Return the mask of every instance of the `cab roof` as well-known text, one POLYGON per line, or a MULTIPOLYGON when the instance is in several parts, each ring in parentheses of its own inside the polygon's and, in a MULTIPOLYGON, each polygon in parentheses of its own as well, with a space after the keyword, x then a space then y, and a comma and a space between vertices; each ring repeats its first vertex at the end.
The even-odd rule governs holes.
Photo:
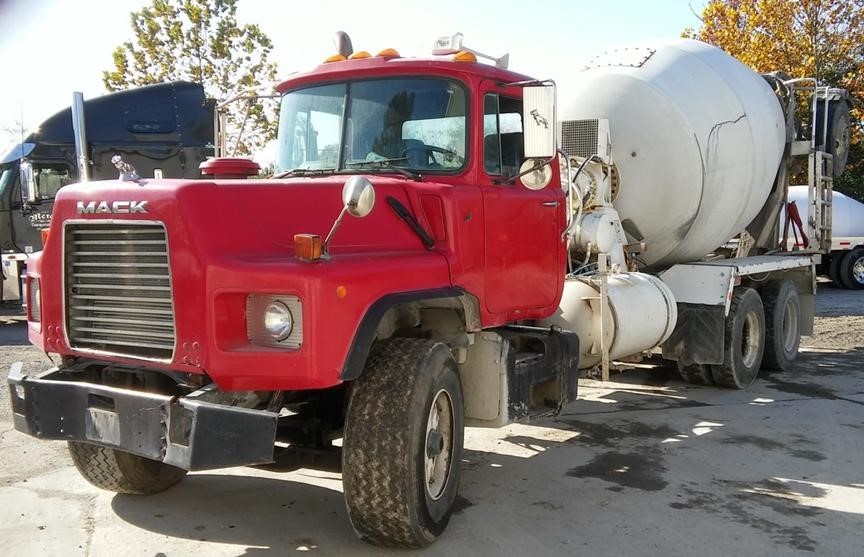
POLYGON ((445 76, 481 79, 485 78, 506 83, 516 82, 534 79, 529 76, 480 62, 456 61, 448 56, 425 58, 371 56, 367 58, 351 59, 324 63, 310 71, 293 75, 275 87, 280 94, 307 85, 327 82, 342 81, 372 76, 414 75, 445 76))

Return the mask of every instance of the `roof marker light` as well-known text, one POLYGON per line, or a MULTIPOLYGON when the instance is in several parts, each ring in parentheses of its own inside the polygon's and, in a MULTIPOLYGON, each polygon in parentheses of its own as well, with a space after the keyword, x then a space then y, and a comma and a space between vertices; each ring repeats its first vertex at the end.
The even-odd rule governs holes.
POLYGON ((398 51, 392 48, 386 48, 378 53, 376 57, 381 57, 389 59, 390 58, 397 58, 401 57, 398 51))
POLYGON ((328 63, 341 61, 345 61, 346 57, 340 54, 334 54, 324 60, 324 63, 328 63))
POLYGON ((348 58, 349 60, 360 59, 370 58, 371 56, 369 52, 365 51, 358 51, 351 54, 348 58))
POLYGON ((477 57, 473 52, 463 50, 458 52, 454 55, 453 60, 459 62, 468 62, 477 63, 477 57))

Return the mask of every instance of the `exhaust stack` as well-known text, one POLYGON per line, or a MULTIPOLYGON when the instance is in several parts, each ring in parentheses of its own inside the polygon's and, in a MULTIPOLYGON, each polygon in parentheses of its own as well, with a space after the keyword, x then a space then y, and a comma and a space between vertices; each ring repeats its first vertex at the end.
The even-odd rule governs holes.
POLYGON ((87 156, 87 145, 83 92, 74 92, 71 110, 73 123, 73 132, 75 141, 76 159, 78 164, 79 176, 80 181, 85 182, 90 181, 90 162, 87 156))

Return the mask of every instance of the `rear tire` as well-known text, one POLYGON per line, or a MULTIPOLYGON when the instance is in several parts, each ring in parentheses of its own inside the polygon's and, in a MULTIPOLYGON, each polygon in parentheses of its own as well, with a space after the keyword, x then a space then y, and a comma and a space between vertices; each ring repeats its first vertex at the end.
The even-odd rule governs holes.
POLYGON ((845 254, 840 263, 838 274, 841 282, 846 288, 857 290, 864 289, 864 248, 855 248, 845 254))
POLYGON ((352 525, 361 538, 373 544, 403 547, 422 547, 431 544, 444 530, 451 516, 458 491, 463 440, 464 408, 460 379, 449 349, 445 344, 423 339, 394 338, 382 342, 373 349, 363 373, 354 385, 348 406, 343 443, 343 481, 346 504, 352 525))
POLYGON ((711 366, 712 375, 717 385, 735 389, 744 389, 754 382, 760 369, 765 347, 765 316, 762 302, 759 295, 753 288, 740 287, 735 289, 725 324, 724 351, 724 364, 711 366))
POLYGON ((709 365, 696 363, 685 365, 678 361, 677 365, 679 373, 684 381, 691 384, 711 386, 714 385, 714 381, 711 370, 709 365))
POLYGON ((788 280, 770 283, 762 292, 766 324, 766 335, 765 352, 763 358, 763 368, 780 371, 787 371, 797 357, 800 341, 800 329, 801 312, 799 296, 795 284, 788 280))
POLYGON ((829 270, 829 277, 836 288, 845 288, 840 278, 840 265, 846 252, 840 251, 833 251, 831 255, 830 261, 828 266, 829 270))
POLYGON ((161 492, 179 483, 186 475, 188 471, 173 466, 118 450, 91 444, 69 441, 68 446, 73 462, 80 473, 88 482, 99 488, 120 493, 142 495, 148 495, 161 492))

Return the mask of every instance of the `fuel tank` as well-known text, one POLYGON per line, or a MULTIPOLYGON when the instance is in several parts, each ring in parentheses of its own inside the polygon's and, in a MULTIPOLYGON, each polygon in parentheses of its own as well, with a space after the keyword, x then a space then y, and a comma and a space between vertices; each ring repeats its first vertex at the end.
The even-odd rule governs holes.
POLYGON ((675 40, 642 47, 623 48, 607 52, 591 61, 577 77, 577 87, 561 93, 562 146, 579 145, 580 137, 567 137, 568 121, 606 119, 610 122, 611 156, 619 177, 618 192, 614 203, 631 241, 646 241, 647 249, 642 256, 650 270, 701 258, 743 230, 762 208, 772 187, 785 145, 785 121, 779 101, 764 78, 718 48, 694 40, 675 40))

